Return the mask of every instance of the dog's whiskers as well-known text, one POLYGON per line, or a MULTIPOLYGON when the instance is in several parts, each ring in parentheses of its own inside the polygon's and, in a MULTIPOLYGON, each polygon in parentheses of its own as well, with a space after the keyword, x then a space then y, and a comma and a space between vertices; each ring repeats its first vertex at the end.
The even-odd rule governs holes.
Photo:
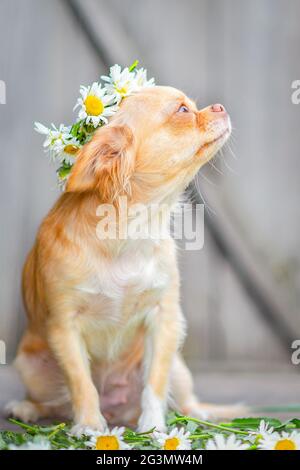
POLYGON ((209 163, 210 166, 219 174, 223 176, 223 172, 217 167, 214 165, 213 160, 210 160, 209 163))
POLYGON ((217 215, 216 211, 211 208, 207 202, 201 190, 200 185, 198 178, 199 177, 195 177, 194 182, 195 182, 195 186, 200 196, 205 209, 207 210, 208 215, 212 216, 213 215, 217 215))
POLYGON ((212 181, 206 176, 203 173, 199 172, 198 174, 209 184, 215 187, 216 187, 216 184, 212 181))
POLYGON ((226 150, 227 148, 229 152, 232 157, 236 160, 238 160, 238 158, 234 152, 230 144, 228 143, 224 144, 226 145, 226 150))
POLYGON ((235 175, 238 175, 238 173, 230 166, 226 160, 223 150, 222 148, 220 151, 220 154, 222 158, 222 160, 225 166, 229 171, 235 175))

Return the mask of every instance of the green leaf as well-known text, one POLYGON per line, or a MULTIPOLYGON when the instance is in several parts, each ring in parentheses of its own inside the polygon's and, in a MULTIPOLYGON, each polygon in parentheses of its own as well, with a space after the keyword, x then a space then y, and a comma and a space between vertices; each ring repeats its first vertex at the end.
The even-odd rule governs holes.
POLYGON ((292 420, 291 418, 290 423, 294 424, 297 429, 300 429, 300 419, 296 418, 293 419, 292 420))
POLYGON ((76 122, 76 123, 72 125, 70 132, 70 134, 74 136, 75 137, 77 137, 78 134, 82 124, 82 121, 80 121, 76 122))
POLYGON ((58 174, 60 179, 64 179, 68 176, 70 172, 72 167, 69 165, 63 164, 57 171, 58 174))
POLYGON ((0 435, 0 450, 7 449, 7 444, 1 434, 0 435))
POLYGON ((224 426, 226 426, 243 429, 256 429, 259 427, 261 420, 264 420, 266 423, 275 428, 281 426, 282 424, 280 420, 274 418, 264 417, 252 418, 254 417, 249 417, 247 418, 239 418, 235 419, 230 423, 223 423, 224 426))
POLYGON ((177 416, 176 412, 174 411, 172 411, 167 414, 167 420, 166 418, 167 426, 168 426, 172 423, 177 416))
POLYGON ((190 422, 192 421, 188 422, 186 427, 186 431, 190 432, 192 434, 195 432, 198 427, 198 424, 194 422, 190 422))
POLYGON ((290 431, 288 430, 299 429, 300 429, 300 419, 294 418, 293 418, 281 424, 281 426, 275 427, 276 432, 277 431, 282 430, 290 431))

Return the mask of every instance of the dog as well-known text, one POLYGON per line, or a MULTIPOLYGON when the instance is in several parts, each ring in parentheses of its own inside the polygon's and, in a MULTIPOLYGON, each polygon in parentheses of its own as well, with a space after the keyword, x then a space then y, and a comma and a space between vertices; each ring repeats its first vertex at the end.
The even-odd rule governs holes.
POLYGON ((73 433, 82 434, 89 428, 103 430, 107 425, 121 422, 138 427, 139 431, 164 430, 166 409, 169 398, 180 412, 198 417, 225 416, 232 415, 232 408, 199 403, 194 393, 192 377, 179 352, 185 335, 185 321, 179 303, 179 275, 177 266, 175 242, 170 235, 163 238, 123 238, 119 236, 128 217, 120 212, 120 199, 125 197, 129 208, 137 204, 147 207, 156 204, 155 221, 164 210, 166 232, 174 204, 200 168, 214 156, 231 134, 230 118, 223 105, 217 104, 198 110, 194 102, 177 89, 157 86, 144 89, 126 98, 108 124, 97 130, 90 141, 82 147, 77 157, 65 190, 40 226, 35 243, 26 261, 23 274, 23 296, 28 318, 28 325, 19 346, 15 363, 27 391, 27 399, 7 405, 7 413, 26 421, 34 421, 44 417, 60 417, 73 419, 73 433), (108 206, 116 210, 115 227, 118 235, 110 240, 98 233, 99 208, 108 206))

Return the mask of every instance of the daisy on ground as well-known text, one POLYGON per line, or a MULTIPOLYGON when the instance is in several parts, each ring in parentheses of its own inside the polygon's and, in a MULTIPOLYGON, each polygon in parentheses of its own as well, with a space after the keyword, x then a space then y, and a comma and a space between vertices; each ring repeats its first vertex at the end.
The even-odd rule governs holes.
POLYGON ((249 448, 249 444, 244 443, 239 439, 237 439, 235 434, 230 434, 227 438, 222 434, 215 434, 213 438, 209 439, 206 444, 206 450, 245 450, 249 448))
POLYGON ((269 425, 265 420, 261 420, 259 424, 259 425, 258 429, 254 431, 250 431, 249 434, 248 440, 253 444, 257 444, 265 435, 269 435, 273 433, 274 429, 274 428, 269 425))
POLYGON ((125 429, 124 427, 114 427, 111 431, 107 429, 103 432, 92 431, 92 429, 88 434, 90 439, 86 443, 87 446, 92 448, 95 450, 130 450, 131 446, 125 443, 123 436, 125 429))
POLYGON ((262 436, 266 434, 272 434, 274 430, 275 429, 268 424, 268 423, 263 420, 261 420, 259 426, 258 431, 256 431, 256 434, 262 435, 262 436))
POLYGON ((284 432, 280 433, 276 432, 270 434, 266 434, 259 440, 258 448, 262 450, 300 450, 300 433, 297 431, 290 432, 292 433, 284 432))
POLYGON ((49 441, 45 439, 41 439, 33 441, 29 441, 19 446, 11 444, 8 447, 9 450, 52 450, 51 445, 49 441))
POLYGON ((73 109, 79 108, 78 116, 78 120, 83 120, 87 125, 91 125, 95 128, 102 124, 107 124, 108 118, 114 114, 117 109, 114 105, 115 100, 113 96, 108 94, 106 89, 100 84, 95 81, 92 85, 87 87, 83 86, 80 87, 80 95, 73 109))
POLYGON ((161 449, 166 450, 190 450, 191 448, 190 433, 185 431, 183 428, 179 429, 175 427, 168 433, 164 433, 156 431, 153 432, 153 436, 155 440, 159 445, 161 449))

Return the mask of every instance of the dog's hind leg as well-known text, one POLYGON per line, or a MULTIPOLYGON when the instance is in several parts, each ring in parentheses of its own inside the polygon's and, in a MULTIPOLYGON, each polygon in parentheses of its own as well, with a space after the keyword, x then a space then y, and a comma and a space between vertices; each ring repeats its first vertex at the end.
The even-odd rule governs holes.
POLYGON ((52 356, 45 342, 40 338, 32 333, 26 332, 21 342, 15 363, 17 369, 26 388, 26 399, 19 401, 12 401, 5 406, 4 413, 8 416, 12 416, 26 422, 30 421, 35 423, 39 418, 54 417, 68 417, 70 413, 70 400, 68 394, 67 388, 64 383, 62 375, 56 362, 52 356))
POLYGON ((207 419, 211 420, 224 419, 232 419, 235 417, 245 416, 249 411, 247 407, 239 404, 235 405, 220 405, 200 402, 196 396, 194 390, 192 375, 179 353, 177 354, 174 360, 171 372, 170 385, 171 398, 173 399, 175 407, 178 411, 185 415, 200 419, 207 419))
POLYGON ((25 400, 17 401, 13 400, 7 403, 4 408, 4 415, 8 417, 12 417, 20 420, 24 422, 37 422, 39 419, 53 416, 52 413, 52 409, 34 402, 29 399, 23 399, 25 400))

